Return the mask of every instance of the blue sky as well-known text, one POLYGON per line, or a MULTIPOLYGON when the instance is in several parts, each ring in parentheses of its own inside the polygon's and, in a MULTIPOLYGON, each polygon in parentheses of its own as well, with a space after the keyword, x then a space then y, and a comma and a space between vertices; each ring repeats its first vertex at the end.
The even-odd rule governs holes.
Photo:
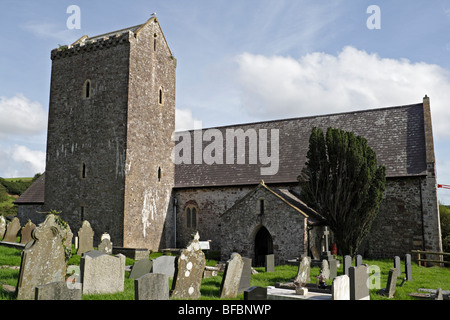
MULTIPOLYGON (((386 1, 337 0, 330 1, 276 0, 215 0, 115 1, 95 0, 85 1, 63 0, 0 0, 0 150, 0 177, 31 176, 45 169, 46 132, 51 66, 50 51, 60 45, 70 44, 85 34, 92 36, 143 23, 156 12, 172 51, 177 59, 177 128, 190 128, 199 121, 205 127, 247 122, 419 103, 426 93, 431 99, 439 184, 450 184, 450 130, 447 125, 450 118, 450 0, 386 1), (69 29, 67 8, 71 5, 80 6, 81 29, 69 29), (366 24, 372 13, 366 13, 370 4, 380 7, 380 29, 369 29, 366 24)), ((450 190, 440 189, 439 200, 450 205, 450 190)))

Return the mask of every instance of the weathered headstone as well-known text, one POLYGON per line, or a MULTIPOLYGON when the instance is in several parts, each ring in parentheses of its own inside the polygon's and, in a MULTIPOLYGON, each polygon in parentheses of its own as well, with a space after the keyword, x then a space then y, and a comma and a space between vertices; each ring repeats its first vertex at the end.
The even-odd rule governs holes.
POLYGON ((29 220, 25 226, 21 228, 21 242, 19 243, 26 244, 33 240, 31 235, 33 230, 35 229, 36 225, 29 220))
POLYGON ((412 278, 411 259, 411 255, 410 254, 406 254, 405 257, 405 267, 406 281, 410 281, 414 280, 412 278))
POLYGON ((239 285, 238 294, 243 292, 252 286, 250 284, 251 278, 252 268, 251 263, 252 265, 252 259, 244 257, 242 257, 242 258, 244 265, 242 271, 240 283, 239 285))
POLYGON ((400 276, 401 270, 401 265, 400 258, 399 256, 395 256, 394 259, 394 268, 398 269, 398 273, 400 276))
POLYGON ((125 264, 126 259, 124 255, 120 254, 116 256, 112 256, 98 251, 90 251, 83 254, 80 261, 81 279, 83 286, 83 294, 97 294, 123 292, 124 288, 125 264))
POLYGON ((165 274, 148 273, 136 279, 135 280, 135 300, 169 300, 169 276, 165 274))
POLYGON ((345 255, 343 261, 343 272, 346 276, 347 275, 349 274, 349 269, 352 265, 352 257, 348 255, 345 255))
POLYGON ((3 241, 5 242, 9 242, 16 243, 17 241, 17 237, 18 233, 21 229, 21 227, 19 219, 16 216, 11 222, 7 224, 6 228, 6 232, 3 241))
POLYGON ((297 275, 294 281, 296 283, 300 286, 305 286, 310 280, 310 270, 311 258, 309 257, 303 257, 301 263, 300 263, 297 275))
POLYGON ((357 255, 356 258, 355 262, 355 266, 357 267, 361 265, 362 265, 362 257, 361 255, 357 255))
POLYGON ((171 278, 173 278, 175 273, 175 261, 176 257, 174 256, 161 256, 152 260, 153 265, 151 273, 157 273, 166 274, 171 278))
POLYGON ((49 215, 44 222, 34 229, 32 236, 34 240, 28 243, 22 253, 22 257, 18 283, 17 286, 17 300, 31 300, 35 299, 35 288, 50 283, 64 281, 66 270, 66 265, 64 248, 59 230, 54 215, 49 215))
POLYGON ((329 265, 327 260, 322 260, 321 274, 322 274, 325 280, 331 279, 330 278, 330 274, 329 265))
POLYGON ((104 253, 108 254, 112 254, 112 251, 113 247, 111 242, 108 238, 104 238, 98 246, 98 251, 104 252, 104 253))
POLYGON ((0 216, 0 239, 3 239, 4 236, 6 231, 6 222, 5 218, 1 215, 0 216))
POLYGON ((267 288, 265 287, 258 287, 254 286, 244 291, 244 300, 267 300, 267 288))
POLYGON ((350 281, 349 276, 345 275, 341 275, 343 276, 336 277, 333 279, 332 290, 332 300, 350 300, 350 281))
POLYGON ((135 262, 132 267, 129 277, 133 279, 137 279, 148 273, 151 271, 153 262, 148 259, 145 258, 135 262))
POLYGON ((199 245, 199 234, 197 233, 189 244, 186 249, 182 250, 180 254, 175 261, 176 261, 175 272, 174 279, 172 283, 172 290, 171 297, 179 299, 198 299, 201 295, 200 289, 203 273, 206 263, 205 256, 199 245))
POLYGON ((85 220, 82 225, 78 232, 78 246, 77 255, 81 255, 84 253, 94 250, 93 246, 93 242, 94 232, 89 222, 85 220))
POLYGON ((443 297, 443 293, 441 288, 438 288, 436 291, 435 300, 444 300, 443 297))
POLYGON ((350 289, 350 300, 370 300, 369 290, 368 285, 368 267, 365 265, 361 265, 357 267, 349 267, 350 289))
POLYGON ((37 287, 35 293, 35 300, 82 300, 82 294, 81 289, 69 289, 66 282, 63 281, 59 282, 55 282, 47 284, 46 285, 37 287))
POLYGON ((393 298, 395 293, 397 280, 399 273, 397 268, 391 268, 389 272, 386 288, 379 291, 379 293, 388 297, 389 298, 393 298))
POLYGON ((220 289, 221 294, 221 298, 234 298, 238 293, 239 286, 244 265, 241 255, 237 254, 238 253, 233 253, 230 260, 227 261, 220 289))
POLYGON ((338 260, 334 259, 328 261, 329 265, 330 274, 329 277, 330 279, 334 279, 337 275, 337 270, 338 260))
POLYGON ((266 255, 265 258, 265 272, 273 272, 275 271, 274 266, 275 268, 275 257, 272 253, 271 255, 266 255))

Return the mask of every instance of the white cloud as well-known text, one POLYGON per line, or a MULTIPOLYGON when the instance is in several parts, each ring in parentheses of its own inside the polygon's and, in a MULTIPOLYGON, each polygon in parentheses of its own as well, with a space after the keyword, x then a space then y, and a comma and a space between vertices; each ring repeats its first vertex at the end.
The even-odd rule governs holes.
POLYGON ((191 110, 187 109, 176 109, 175 119, 175 123, 176 131, 182 131, 187 130, 198 129, 202 128, 202 122, 194 117, 191 110))
POLYGON ((0 176, 7 178, 22 177, 33 177, 37 173, 43 173, 45 170, 45 165, 46 157, 45 152, 33 150, 31 150, 27 147, 19 145, 15 145, 5 150, 0 150, 1 166, 1 172, 0 176))
POLYGON ((40 103, 31 101, 20 93, 12 98, 0 97, 0 135, 10 134, 17 135, 33 135, 41 133, 46 130, 47 122, 47 113, 40 103))
POLYGON ((22 28, 30 32, 36 36, 40 38, 47 39, 54 39, 60 42, 61 45, 69 44, 75 41, 74 35, 79 33, 77 29, 73 30, 69 29, 65 26, 62 28, 55 24, 46 22, 30 22, 22 26, 22 28))
POLYGON ((450 116, 450 109, 447 104, 450 99, 450 77, 448 71, 439 66, 425 63, 412 63, 407 59, 387 59, 348 46, 335 56, 325 53, 317 52, 306 55, 297 60, 290 57, 276 56, 269 57, 247 53, 237 56, 238 68, 238 82, 242 90, 243 108, 249 113, 260 118, 270 119, 313 115, 381 107, 419 103, 426 94, 430 97, 433 119, 434 133, 436 137, 450 137, 450 130, 448 130, 448 120, 450 116))

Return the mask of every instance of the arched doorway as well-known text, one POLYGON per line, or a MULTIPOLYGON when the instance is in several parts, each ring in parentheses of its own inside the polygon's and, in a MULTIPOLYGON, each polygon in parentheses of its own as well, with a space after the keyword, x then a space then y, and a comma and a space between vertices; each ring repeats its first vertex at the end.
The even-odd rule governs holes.
POLYGON ((273 253, 273 242, 272 237, 269 231, 264 226, 260 228, 255 236, 255 242, 254 246, 255 250, 255 266, 259 267, 264 266, 265 262, 265 256, 273 253))

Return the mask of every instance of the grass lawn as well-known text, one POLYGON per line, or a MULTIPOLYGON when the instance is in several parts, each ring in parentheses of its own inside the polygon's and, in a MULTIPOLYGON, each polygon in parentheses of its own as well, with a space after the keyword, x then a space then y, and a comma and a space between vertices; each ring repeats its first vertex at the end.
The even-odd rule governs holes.
MULTIPOLYGON (((408 295, 409 293, 418 292, 417 289, 421 288, 450 290, 450 268, 430 267, 432 268, 420 267, 413 261, 412 268, 413 281, 406 282, 400 287, 404 274, 398 278, 395 296, 393 300, 418 300, 408 295)), ((251 286, 258 286, 263 287, 272 286, 277 282, 289 282, 296 276, 298 267, 289 265, 275 266, 275 272, 271 273, 264 272, 264 268, 255 268, 259 273, 251 276, 251 286)), ((379 277, 372 273, 369 277, 369 284, 374 287, 370 292, 371 300, 388 300, 387 298, 378 294, 378 290, 385 287, 389 271, 393 266, 393 260, 365 260, 362 262, 369 265, 371 269, 380 272, 379 277)), ((124 292, 114 294, 96 295, 83 295, 83 300, 134 300, 134 279, 128 279, 129 273, 126 271, 125 280, 125 288, 124 292)), ((203 279, 201 288, 202 300, 220 300, 220 287, 222 279, 222 273, 217 276, 203 279)), ((19 250, 0 246, 0 266, 19 266, 21 261, 21 251, 19 250)), ((19 270, 7 268, 0 268, 0 283, 15 286, 17 285, 19 270)), ((311 267, 311 283, 316 283, 316 279, 320 271, 320 267, 311 267)), ((80 256, 73 255, 68 264, 80 265, 80 256)), ((5 300, 10 300, 15 298, 10 294, 0 291, 0 299, 5 300)), ((163 254, 159 253, 152 253, 149 259, 153 259, 163 254)), ((135 261, 127 258, 126 265, 132 265, 135 261)), ((338 275, 343 274, 342 262, 338 270, 338 275)), ((213 265, 216 263, 214 260, 208 260, 206 264, 213 265)), ((243 300, 243 294, 236 296, 236 300, 243 300)), ((404 272, 404 263, 402 262, 401 267, 404 272)), ((333 281, 329 280, 327 284, 331 285, 333 281)), ((171 286, 171 280, 168 285, 171 286)))

